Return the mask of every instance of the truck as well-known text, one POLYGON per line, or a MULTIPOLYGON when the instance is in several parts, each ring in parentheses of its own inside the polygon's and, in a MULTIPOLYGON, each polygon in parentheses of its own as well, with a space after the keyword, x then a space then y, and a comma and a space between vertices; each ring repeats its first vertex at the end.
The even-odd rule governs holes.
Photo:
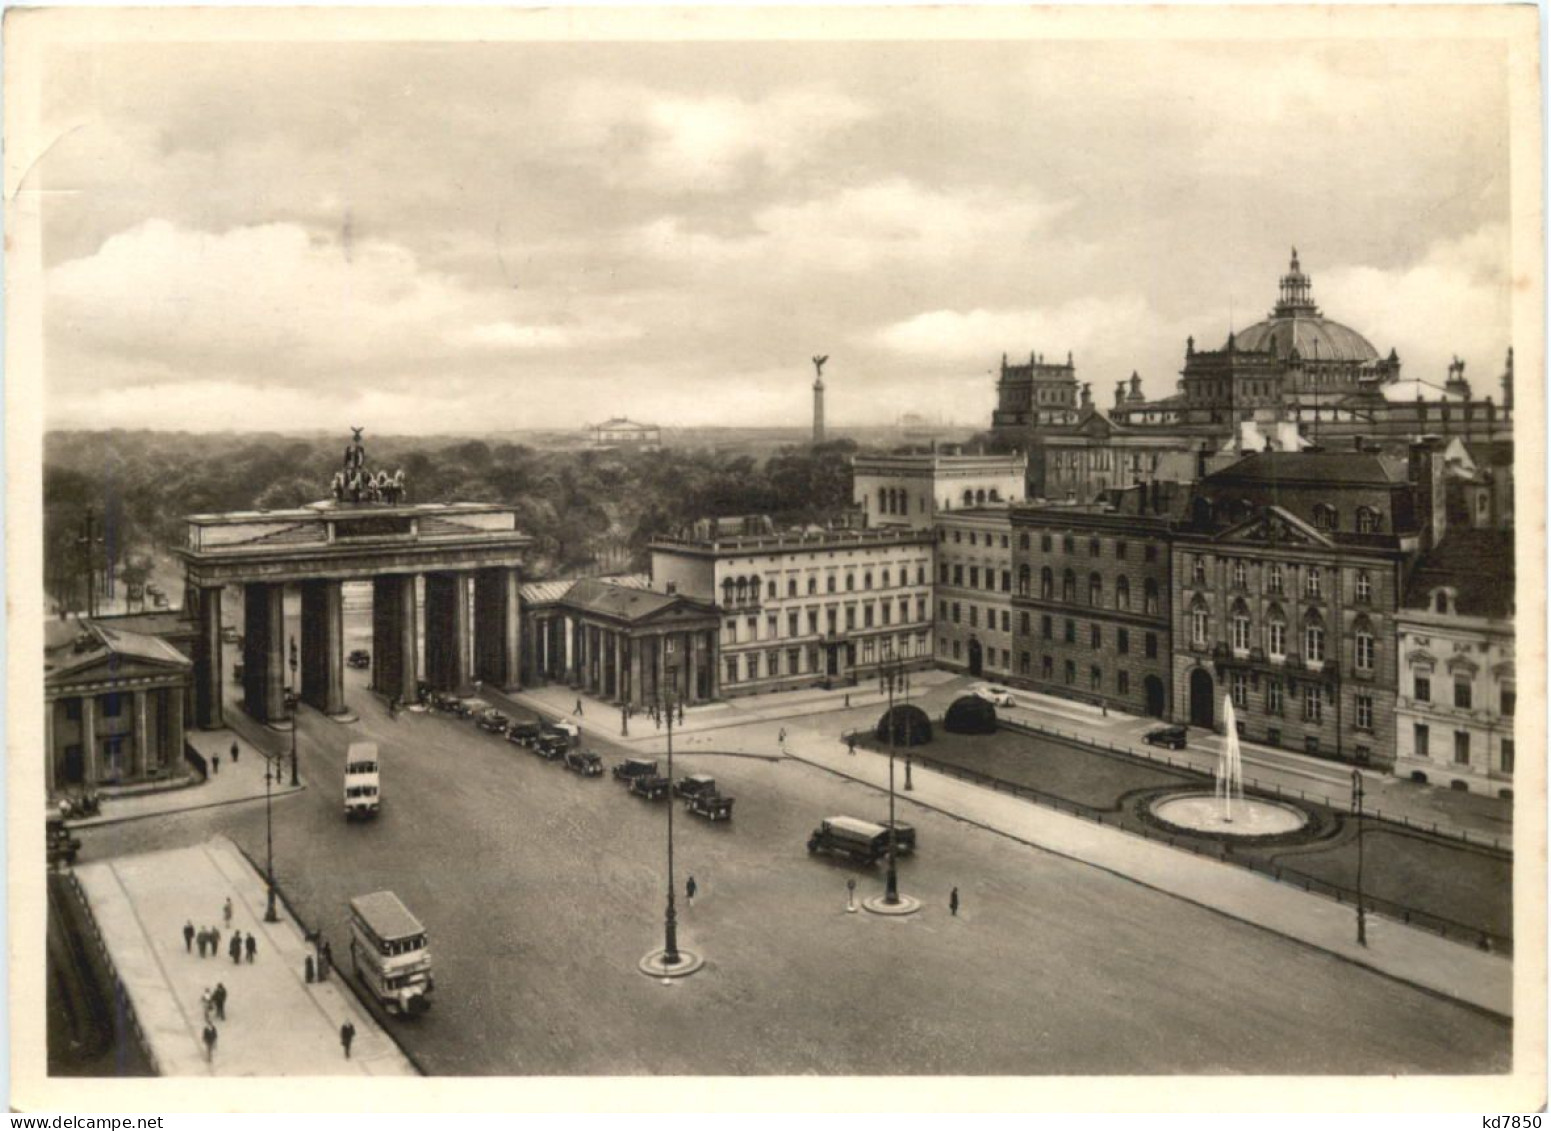
POLYGON ((369 742, 354 742, 347 748, 344 782, 344 811, 347 819, 377 816, 381 803, 379 758, 377 744, 369 742))
MULTIPOLYGON (((845 816, 826 818, 810 835, 806 846, 810 854, 823 851, 871 864, 888 855, 890 830, 887 825, 845 816)), ((904 822, 895 822, 896 855, 910 854, 915 849, 915 829, 904 822)))
POLYGON ((425 928, 392 891, 381 891, 350 899, 351 950, 352 970, 369 994, 391 1014, 413 1017, 425 1013, 429 1008, 434 983, 431 973, 431 958, 425 928))

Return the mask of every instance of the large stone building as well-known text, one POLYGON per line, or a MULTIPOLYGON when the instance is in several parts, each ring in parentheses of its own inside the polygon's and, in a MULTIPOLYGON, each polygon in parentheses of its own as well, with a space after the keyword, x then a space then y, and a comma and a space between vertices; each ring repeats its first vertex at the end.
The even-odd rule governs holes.
POLYGON ((968 454, 933 451, 929 453, 857 456, 853 458, 853 500, 862 509, 868 527, 898 526, 929 530, 939 512, 1019 501, 1025 497, 1028 459, 1021 455, 968 454))
POLYGON ((661 447, 661 432, 659 426, 639 423, 622 417, 615 417, 601 423, 587 426, 592 446, 600 448, 625 448, 651 451, 661 447))
POLYGON ((1014 578, 1013 605, 1014 682, 1042 692, 1099 704, 1137 715, 1166 716, 1169 707, 1170 663, 1171 524, 1176 495, 1155 484, 1114 493, 1109 505, 1028 505, 1012 508, 1014 578))
POLYGON ((1390 764, 1395 756, 1394 721, 1397 679, 1396 622, 1407 561, 1446 525, 1443 452, 1435 445, 1416 445, 1407 463, 1366 452, 1261 453, 1207 476, 1195 489, 1188 518, 1175 533, 1173 571, 1173 710, 1176 721, 1221 729, 1223 694, 1232 696, 1242 738, 1360 764, 1390 764))
POLYGON ((942 512, 936 522, 936 659, 938 666, 977 675, 987 674, 1004 681, 1013 674, 1012 584, 1013 566, 1009 504, 942 512))
POLYGON ((194 626, 175 623, 169 614, 48 622, 45 627, 45 783, 49 794, 168 781, 187 776, 183 744, 192 684, 192 661, 155 631, 157 619, 168 621, 175 634, 192 638, 194 626))
POLYGON ((720 694, 734 696, 814 685, 839 686, 875 676, 884 660, 901 657, 923 668, 931 663, 932 531, 905 526, 870 529, 774 529, 766 522, 746 522, 740 531, 723 519, 650 544, 652 585, 659 593, 680 595, 716 607, 720 614, 720 694))
POLYGON ((1515 766, 1516 673, 1515 666, 1515 575, 1512 529, 1460 528, 1448 530, 1439 544, 1419 559, 1408 580, 1396 621, 1401 672, 1398 691, 1395 772, 1414 780, 1511 797, 1515 766))

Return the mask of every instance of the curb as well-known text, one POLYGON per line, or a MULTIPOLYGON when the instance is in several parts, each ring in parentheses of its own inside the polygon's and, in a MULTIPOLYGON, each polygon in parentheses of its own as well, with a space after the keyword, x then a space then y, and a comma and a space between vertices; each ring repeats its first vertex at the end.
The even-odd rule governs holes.
MULTIPOLYGON (((91 829, 196 811, 216 808, 264 799, 263 794, 209 802, 141 814, 112 817, 91 818, 82 822, 66 822, 69 829, 91 829)), ((295 795, 303 792, 309 787, 305 783, 295 787, 287 786, 283 791, 271 794, 272 798, 295 795)))
MULTIPOLYGON (((1163 888, 1102 863, 1091 861, 1062 850, 1028 840, 1021 836, 913 797, 902 798, 922 808, 1056 857, 1085 865, 1143 888, 1257 929, 1294 944, 1348 963, 1439 999, 1511 1025, 1514 1020, 1512 1015, 1418 982, 1353 956, 1329 949, 1317 943, 1287 934, 1275 928, 1189 896, 1163 888)), ((798 755, 788 754, 793 760, 875 790, 882 789, 867 780, 798 755)), ((1400 929, 1411 930, 1403 924, 1394 924, 1400 929)), ((1125 830, 1110 826, 1117 833, 1125 830)))

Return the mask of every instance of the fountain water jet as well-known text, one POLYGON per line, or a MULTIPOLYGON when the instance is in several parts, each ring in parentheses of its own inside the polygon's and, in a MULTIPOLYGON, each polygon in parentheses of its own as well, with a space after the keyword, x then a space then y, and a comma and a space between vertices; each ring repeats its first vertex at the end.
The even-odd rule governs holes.
POLYGON ((1224 695, 1225 741, 1220 755, 1215 777, 1214 795, 1222 800, 1222 821, 1231 825, 1233 819, 1233 801, 1236 794, 1242 808, 1244 800, 1242 762, 1236 717, 1231 695, 1224 695))

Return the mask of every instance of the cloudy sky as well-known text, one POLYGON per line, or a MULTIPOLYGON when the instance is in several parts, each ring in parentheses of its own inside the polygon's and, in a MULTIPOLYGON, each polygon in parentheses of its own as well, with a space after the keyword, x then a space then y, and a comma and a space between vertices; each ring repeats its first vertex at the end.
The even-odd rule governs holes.
POLYGON ((814 353, 827 353, 831 421, 881 424, 908 410, 985 422, 1000 355, 1073 354, 1102 405, 1134 368, 1151 395, 1172 392, 1188 334, 1209 345, 1267 314, 1294 243, 1324 311, 1401 354, 1409 375, 1441 381, 1452 353, 1466 358, 1476 382, 1493 383, 1512 335, 1508 309, 1508 111, 1503 48, 1488 42, 1235 39, 1218 41, 104 45, 57 49, 47 66, 39 149, 26 184, 43 192, 46 420, 50 427, 370 427, 377 433, 570 426, 619 414, 671 424, 806 422, 814 353))

